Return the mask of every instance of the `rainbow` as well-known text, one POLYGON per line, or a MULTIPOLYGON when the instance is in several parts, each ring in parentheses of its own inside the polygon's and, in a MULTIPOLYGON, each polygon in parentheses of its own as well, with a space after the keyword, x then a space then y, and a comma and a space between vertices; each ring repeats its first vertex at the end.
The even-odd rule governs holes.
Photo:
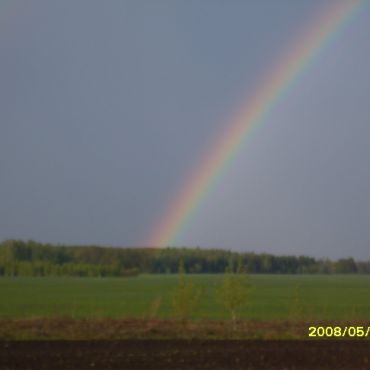
POLYGON ((145 244, 154 247, 164 247, 173 244, 180 231, 182 230, 212 186, 223 173, 227 166, 238 153, 246 139, 255 127, 263 122, 270 114, 272 110, 293 86, 312 62, 325 47, 354 16, 365 0, 334 1, 325 11, 320 13, 318 18, 302 36, 295 40, 292 48, 284 56, 272 71, 266 76, 255 92, 251 99, 249 97, 236 116, 232 118, 200 161, 186 178, 184 184, 175 197, 169 204, 163 215, 153 229, 145 244))

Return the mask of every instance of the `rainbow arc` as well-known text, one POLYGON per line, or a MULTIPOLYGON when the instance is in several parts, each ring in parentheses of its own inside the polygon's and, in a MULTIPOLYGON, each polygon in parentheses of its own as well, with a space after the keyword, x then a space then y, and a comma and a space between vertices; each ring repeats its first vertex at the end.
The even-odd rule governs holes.
POLYGON ((350 0, 346 1, 333 1, 328 9, 320 14, 315 21, 311 23, 311 27, 298 37, 292 47, 266 76, 257 88, 251 98, 247 99, 236 116, 231 118, 227 123, 224 130, 215 141, 185 179, 183 186, 169 203, 158 223, 154 227, 145 244, 154 247, 163 247, 175 244, 177 236, 181 232, 203 200, 211 187, 223 173, 229 164, 236 155, 254 128, 261 124, 271 113, 273 109, 293 86, 322 51, 354 17, 357 12, 365 2, 364 0, 350 0))

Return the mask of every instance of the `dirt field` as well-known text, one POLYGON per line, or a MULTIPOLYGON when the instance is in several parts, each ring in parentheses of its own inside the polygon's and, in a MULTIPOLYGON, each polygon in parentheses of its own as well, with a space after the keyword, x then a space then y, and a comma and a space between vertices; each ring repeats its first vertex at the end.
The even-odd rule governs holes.
MULTIPOLYGON (((297 321, 272 321, 238 320, 234 324, 229 320, 218 321, 210 320, 190 321, 143 319, 123 319, 119 320, 105 319, 88 319, 48 318, 35 318, 33 319, 9 320, 0 320, 0 341, 15 340, 108 340, 126 340, 169 339, 173 340, 180 339, 190 339, 207 340, 211 339, 222 340, 242 340, 257 340, 261 339, 270 340, 282 339, 287 340, 297 339, 302 340, 308 339, 308 327, 313 326, 333 327, 338 326, 342 327, 349 326, 370 328, 370 321, 350 321, 346 322, 326 321, 321 322, 297 321)), ((361 339, 370 341, 370 335, 361 339)), ((352 339, 348 337, 341 339, 352 339)))
POLYGON ((106 370, 121 369, 135 370, 140 369, 166 370, 187 369, 212 369, 277 370, 296 370, 300 369, 325 370, 331 370, 370 369, 370 343, 366 341, 346 340, 336 341, 332 340, 314 341, 226 340, 122 340, 117 341, 0 341, 0 369, 5 370, 44 370, 60 369, 67 370, 102 369, 106 370))

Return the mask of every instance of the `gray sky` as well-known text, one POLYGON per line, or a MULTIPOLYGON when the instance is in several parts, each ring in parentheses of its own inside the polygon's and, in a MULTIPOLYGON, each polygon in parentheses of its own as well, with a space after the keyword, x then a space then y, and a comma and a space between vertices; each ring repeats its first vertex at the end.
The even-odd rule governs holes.
MULTIPOLYGON (((0 239, 14 238, 33 239, 43 242, 127 246, 141 245, 192 168, 238 106, 272 67, 285 48, 292 43, 304 24, 310 24, 328 1, 220 0, 165 0, 99 1, 1 0, 0 12, 0 239)), ((370 260, 370 9, 369 3, 350 25, 341 31, 269 117, 246 142, 239 155, 202 203, 191 221, 178 238, 178 245, 231 248, 238 250, 335 258, 349 256, 370 260)))

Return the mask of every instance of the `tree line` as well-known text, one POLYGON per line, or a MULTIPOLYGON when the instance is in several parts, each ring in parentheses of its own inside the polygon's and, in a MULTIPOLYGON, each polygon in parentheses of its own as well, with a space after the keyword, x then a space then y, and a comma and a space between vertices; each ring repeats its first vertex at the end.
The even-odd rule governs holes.
POLYGON ((218 249, 184 248, 130 248, 106 247, 90 245, 84 246, 76 246, 56 245, 40 243, 32 240, 7 240, 0 243, 0 276, 90 276, 94 277, 117 276, 132 276, 141 273, 177 273, 179 261, 183 261, 185 273, 224 273, 227 267, 234 264, 241 263, 244 270, 249 273, 280 274, 312 274, 355 273, 370 274, 370 261, 356 261, 352 258, 344 258, 337 260, 321 259, 305 256, 278 256, 266 253, 240 252, 218 249))

